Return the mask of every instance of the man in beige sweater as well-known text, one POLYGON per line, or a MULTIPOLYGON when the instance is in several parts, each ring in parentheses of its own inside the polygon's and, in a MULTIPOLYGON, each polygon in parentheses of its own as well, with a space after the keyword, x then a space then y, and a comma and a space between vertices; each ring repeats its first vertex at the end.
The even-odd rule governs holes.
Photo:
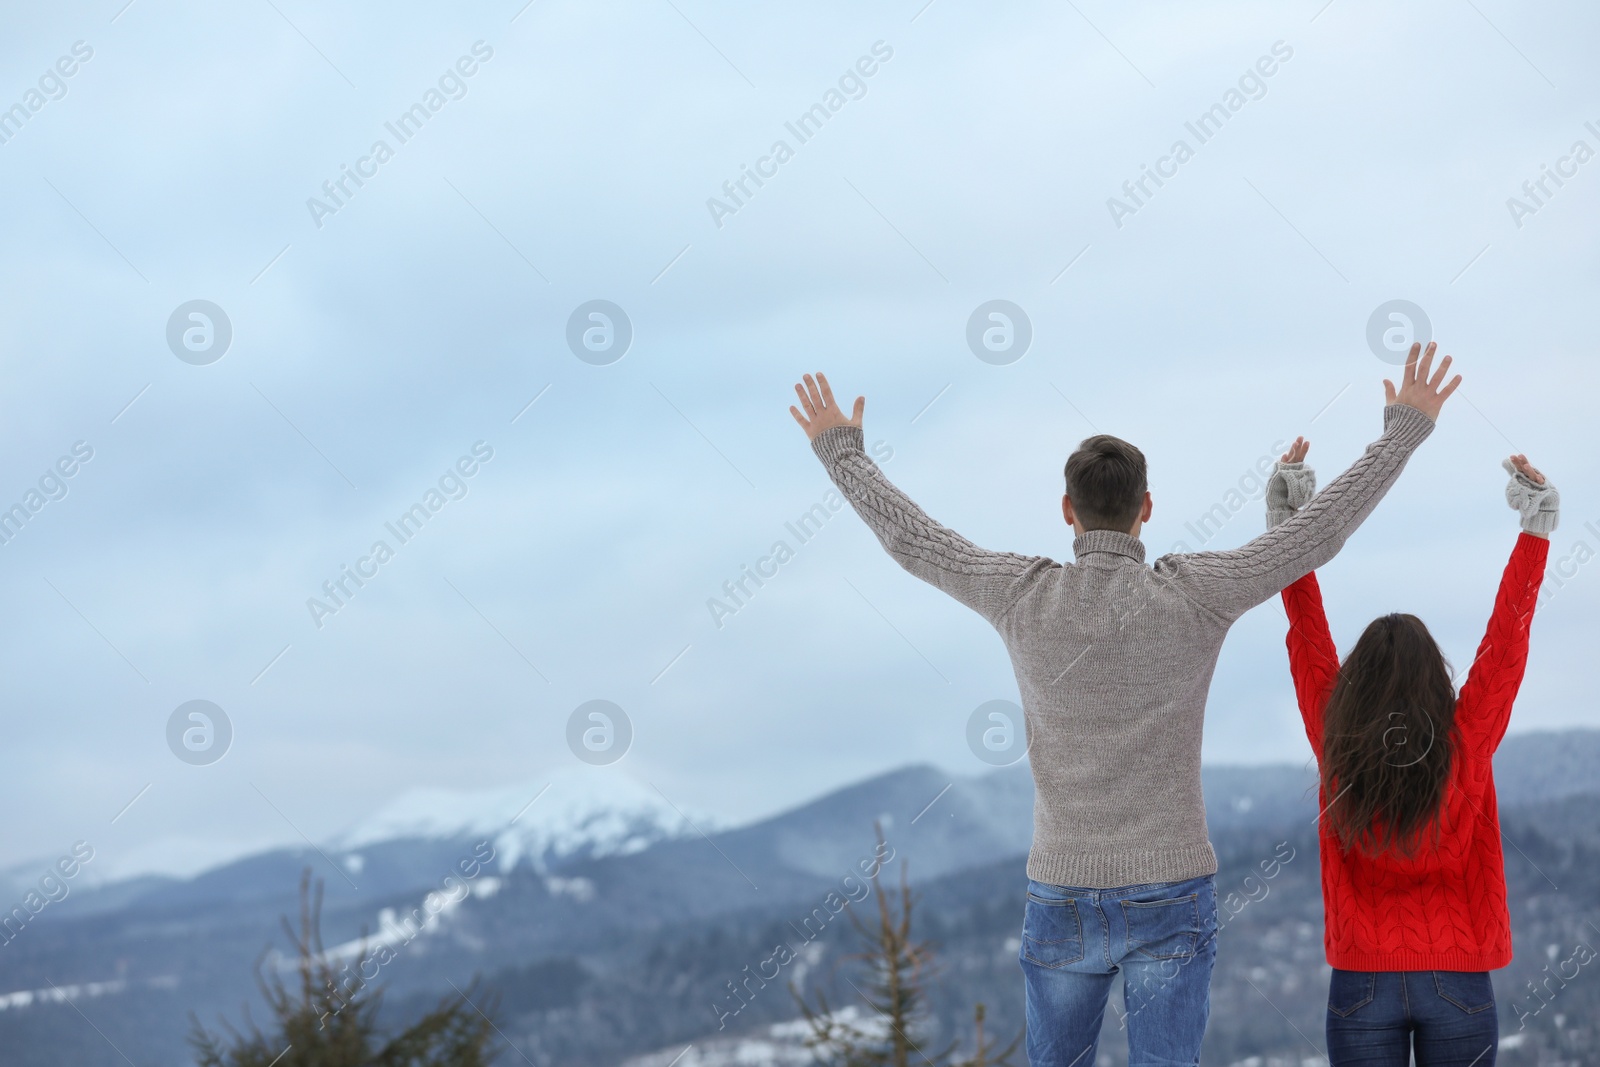
POLYGON ((1398 388, 1385 380, 1384 431, 1352 465, 1290 519, 1235 550, 1167 555, 1147 566, 1139 533, 1152 512, 1143 453, 1106 434, 1087 439, 1067 461, 1063 516, 1073 529, 1075 562, 985 550, 934 521, 887 479, 862 448, 863 396, 846 417, 821 373, 796 385, 800 406, 790 408, 837 487, 899 565, 975 610, 997 629, 1010 655, 1020 689, 1035 787, 1034 829, 1020 958, 1027 985, 1027 1051, 1032 1067, 1091 1067, 1113 977, 1123 972, 1131 1066, 1197 1063, 1208 1011, 1216 928, 1215 856, 1208 838, 1199 774, 1202 727, 1208 688, 1226 631, 1243 613, 1331 559, 1393 484, 1461 378, 1446 381, 1450 356, 1430 375, 1435 345, 1413 346, 1398 388))

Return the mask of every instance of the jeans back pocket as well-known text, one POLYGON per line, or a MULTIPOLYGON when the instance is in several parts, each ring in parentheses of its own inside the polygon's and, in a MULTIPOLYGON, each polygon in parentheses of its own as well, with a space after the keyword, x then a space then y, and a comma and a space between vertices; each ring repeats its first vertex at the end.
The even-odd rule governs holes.
POLYGON ((1037 893, 1031 886, 1026 900, 1022 944, 1023 958, 1045 968, 1058 968, 1080 961, 1085 955, 1081 920, 1076 899, 1068 896, 1057 896, 1046 889, 1037 893))
POLYGON ((1439 997, 1467 1014, 1474 1014, 1494 1007, 1495 1002, 1491 980, 1488 972, 1433 971, 1433 979, 1439 997))
POLYGON ((1185 959, 1195 955, 1201 931, 1197 894, 1191 894, 1174 899, 1145 902, 1126 900, 1121 902, 1128 933, 1128 946, 1146 957, 1156 959, 1185 959))
POLYGON ((1328 1001, 1328 1011, 1340 1017, 1348 1017, 1361 1008, 1373 1002, 1375 995, 1377 974, 1369 972, 1359 972, 1335 969, 1331 976, 1328 1001))

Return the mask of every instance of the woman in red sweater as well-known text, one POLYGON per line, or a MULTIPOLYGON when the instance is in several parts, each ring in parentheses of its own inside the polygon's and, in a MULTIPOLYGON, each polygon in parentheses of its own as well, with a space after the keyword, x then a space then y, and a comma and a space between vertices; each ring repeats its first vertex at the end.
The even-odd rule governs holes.
MULTIPOLYGON (((1410 614, 1388 614, 1370 623, 1342 665, 1328 629, 1316 576, 1309 573, 1281 592, 1290 625, 1287 643, 1300 711, 1321 775, 1320 855, 1325 913, 1325 948, 1331 977, 1326 1028, 1331 1066, 1406 1067, 1414 1051, 1417 1066, 1492 1067, 1499 1040, 1490 970, 1508 965, 1512 951, 1491 759, 1504 734, 1526 664, 1529 628, 1559 507, 1557 490, 1519 454, 1506 461, 1508 502, 1522 514, 1522 530, 1503 576, 1488 628, 1458 696, 1442 652, 1421 620, 1410 614)), ((1279 464, 1268 487, 1269 526, 1288 517, 1312 496, 1315 475, 1302 463, 1310 444, 1299 438, 1279 464)))

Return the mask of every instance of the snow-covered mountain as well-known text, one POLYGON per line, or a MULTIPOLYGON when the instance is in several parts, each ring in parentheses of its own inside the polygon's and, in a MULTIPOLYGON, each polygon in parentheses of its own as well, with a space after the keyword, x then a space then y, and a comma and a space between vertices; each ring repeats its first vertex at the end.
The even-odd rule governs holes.
MULTIPOLYGON (((1032 781, 1022 764, 971 777, 924 765, 902 768, 822 795, 804 805, 730 828, 681 808, 644 779, 585 767, 500 790, 419 790, 395 799, 332 840, 271 848, 182 879, 148 877, 94 888, 74 880, 70 897, 40 905, 6 947, 0 983, 0 1060, 45 1064, 123 1067, 127 1062, 187 1063, 186 1019, 235 1013, 249 996, 264 947, 287 953, 279 922, 297 913, 299 885, 308 869, 325 891, 322 918, 329 962, 345 966, 365 947, 391 950, 380 979, 402 1014, 431 1010, 441 995, 479 975, 502 1000, 505 1034, 545 1063, 592 1062, 645 1067, 806 1067, 803 1031, 793 1025, 785 983, 829 970, 812 925, 829 922, 829 900, 851 894, 879 832, 893 852, 891 878, 907 869, 948 958, 977 1001, 998 1005, 995 981, 1015 982, 1017 899, 1031 834, 1032 781), (799 956, 727 1033, 708 1009, 771 954, 773 931, 803 929, 799 956), (519 869, 464 874, 460 863, 486 838, 519 869), (103 1036, 68 1004, 82 1004, 103 1036)), ((1517 911, 1519 944, 1535 946, 1526 977, 1545 962, 1542 948, 1567 938, 1594 889, 1600 730, 1509 737, 1495 760, 1510 872, 1518 894, 1539 893, 1549 904, 1517 911)), ((1315 772, 1306 766, 1208 767, 1203 771, 1209 823, 1228 883, 1236 886, 1286 839, 1314 857, 1315 772)), ((1321 966, 1315 860, 1295 860, 1267 900, 1251 904, 1233 944, 1241 962, 1213 990, 1239 1013, 1260 996, 1240 974, 1301 975, 1321 966)), ((1265 1041, 1247 1020, 1231 1030, 1240 1049, 1265 1041)), ((1319 1018, 1302 981, 1294 1010, 1319 1018)), ((38 885, 43 865, 14 877, 38 885)), ((995 1014, 996 1033, 1021 1025, 995 1014)), ((1584 997, 1578 982, 1561 995, 1584 997)))
POLYGON ((636 853, 662 841, 728 829, 730 824, 676 804, 652 784, 630 777, 615 768, 563 768, 526 785, 474 790, 427 788, 408 790, 329 842, 330 850, 352 856, 375 844, 405 840, 485 839, 493 842, 500 871, 525 863, 542 872, 564 861, 636 853))

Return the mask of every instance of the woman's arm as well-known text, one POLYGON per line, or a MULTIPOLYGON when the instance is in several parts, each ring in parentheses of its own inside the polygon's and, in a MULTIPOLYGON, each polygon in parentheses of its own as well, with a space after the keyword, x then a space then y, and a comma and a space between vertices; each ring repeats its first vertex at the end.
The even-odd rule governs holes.
POLYGON ((1339 667, 1338 655, 1328 627, 1316 574, 1312 572, 1302 577, 1283 590, 1281 595, 1289 626, 1286 643, 1299 706, 1308 740, 1319 762, 1322 754, 1323 709, 1337 679, 1339 667))
MULTIPOLYGON (((1308 739, 1317 758, 1321 760, 1322 712, 1340 667, 1337 652, 1329 630, 1316 574, 1312 571, 1281 590, 1283 606, 1290 623, 1286 641, 1297 698, 1308 739)), ((1287 520, 1310 501, 1315 492, 1315 472, 1303 463, 1310 443, 1299 437, 1289 451, 1283 455, 1268 483, 1266 498, 1269 528, 1287 520)))
POLYGON ((1523 529, 1504 572, 1488 627, 1458 698, 1455 725, 1463 744, 1484 758, 1491 757, 1506 732, 1512 707, 1525 672, 1531 623, 1549 550, 1549 535, 1559 521, 1559 494, 1547 480, 1520 455, 1504 463, 1512 478, 1507 488, 1507 502, 1521 513, 1523 529))

